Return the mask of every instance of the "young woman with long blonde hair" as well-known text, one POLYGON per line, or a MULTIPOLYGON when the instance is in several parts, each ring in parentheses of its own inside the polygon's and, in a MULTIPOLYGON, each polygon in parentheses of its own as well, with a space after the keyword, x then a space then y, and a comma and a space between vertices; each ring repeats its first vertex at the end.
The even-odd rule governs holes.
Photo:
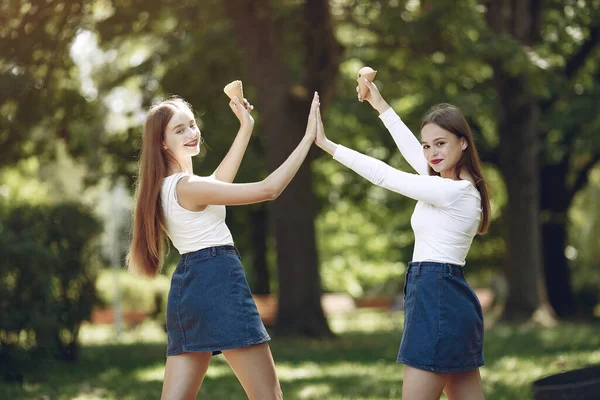
POLYGON ((244 99, 234 98, 229 105, 240 122, 240 129, 228 153, 211 176, 198 176, 193 173, 192 157, 199 153, 202 137, 190 105, 180 98, 173 98, 153 105, 147 113, 139 164, 131 246, 127 258, 128 268, 142 275, 152 277, 160 271, 163 262, 166 234, 182 256, 172 276, 167 308, 167 357, 162 394, 162 400, 195 399, 213 355, 223 353, 250 399, 281 399, 282 395, 270 349, 266 342, 270 339, 261 320, 247 283, 238 252, 225 221, 225 206, 249 204, 276 199, 295 176, 316 137, 316 110, 320 104, 317 92, 312 102, 305 135, 286 161, 262 181, 250 183, 233 183, 249 141, 254 124, 250 111, 254 108, 244 99))

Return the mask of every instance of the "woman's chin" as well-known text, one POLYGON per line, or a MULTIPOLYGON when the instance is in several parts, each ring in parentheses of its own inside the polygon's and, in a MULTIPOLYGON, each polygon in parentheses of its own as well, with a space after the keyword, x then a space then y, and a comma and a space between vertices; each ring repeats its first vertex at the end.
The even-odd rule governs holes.
POLYGON ((188 149, 187 150, 188 155, 194 156, 199 154, 200 153, 200 149, 199 146, 195 146, 197 147, 192 147, 188 149))

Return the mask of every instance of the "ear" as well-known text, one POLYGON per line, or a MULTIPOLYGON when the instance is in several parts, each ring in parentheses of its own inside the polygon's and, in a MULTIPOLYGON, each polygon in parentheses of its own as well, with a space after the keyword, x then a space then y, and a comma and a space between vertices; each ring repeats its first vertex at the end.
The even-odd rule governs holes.
POLYGON ((460 139, 461 143, 461 148, 463 151, 467 149, 468 145, 468 144, 464 137, 460 139))
POLYGON ((163 143, 162 145, 164 150, 168 150, 167 146, 163 143))

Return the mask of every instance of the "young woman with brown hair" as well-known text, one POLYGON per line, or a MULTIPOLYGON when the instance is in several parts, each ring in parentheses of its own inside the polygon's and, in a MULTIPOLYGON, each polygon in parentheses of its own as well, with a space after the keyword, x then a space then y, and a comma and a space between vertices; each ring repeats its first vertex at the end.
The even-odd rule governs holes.
POLYGON ((202 177, 193 174, 192 157, 199 153, 202 137, 189 104, 177 97, 153 105, 148 112, 144 129, 137 184, 132 240, 127 259, 128 268, 144 276, 154 277, 162 267, 166 233, 182 256, 172 276, 167 308, 168 345, 162 399, 195 399, 212 357, 222 352, 250 399, 278 399, 282 397, 270 348, 266 342, 270 339, 261 320, 249 289, 237 250, 225 221, 225 206, 249 204, 276 199, 295 176, 316 137, 316 112, 320 99, 315 92, 304 137, 284 163, 261 182, 232 184, 250 139, 254 121, 249 112, 253 107, 244 99, 234 98, 229 105, 240 122, 240 129, 228 153, 212 175, 202 177))
POLYGON ((418 174, 413 174, 397 170, 380 161, 334 143, 326 138, 319 111, 318 115, 316 144, 342 163, 373 183, 419 201, 410 221, 416 237, 413 258, 408 267, 404 289, 405 301, 404 329, 397 362, 405 364, 402 398, 408 400, 438 400, 443 390, 449 400, 481 400, 483 396, 479 367, 483 365, 483 318, 481 306, 475 294, 464 279, 463 268, 474 235, 486 233, 490 222, 490 207, 488 193, 469 126, 459 109, 445 103, 431 108, 421 123, 421 144, 382 97, 375 85, 364 79, 369 91, 366 98, 380 116, 404 157, 418 174))

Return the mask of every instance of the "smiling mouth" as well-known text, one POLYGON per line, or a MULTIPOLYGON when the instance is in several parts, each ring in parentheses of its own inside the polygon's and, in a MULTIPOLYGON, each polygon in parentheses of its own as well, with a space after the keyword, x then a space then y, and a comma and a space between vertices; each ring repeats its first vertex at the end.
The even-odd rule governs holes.
POLYGON ((197 139, 194 140, 189 142, 185 144, 185 146, 190 147, 196 147, 198 144, 199 140, 197 139))
POLYGON ((434 160, 433 159, 432 164, 438 164, 444 160, 438 159, 434 160))

